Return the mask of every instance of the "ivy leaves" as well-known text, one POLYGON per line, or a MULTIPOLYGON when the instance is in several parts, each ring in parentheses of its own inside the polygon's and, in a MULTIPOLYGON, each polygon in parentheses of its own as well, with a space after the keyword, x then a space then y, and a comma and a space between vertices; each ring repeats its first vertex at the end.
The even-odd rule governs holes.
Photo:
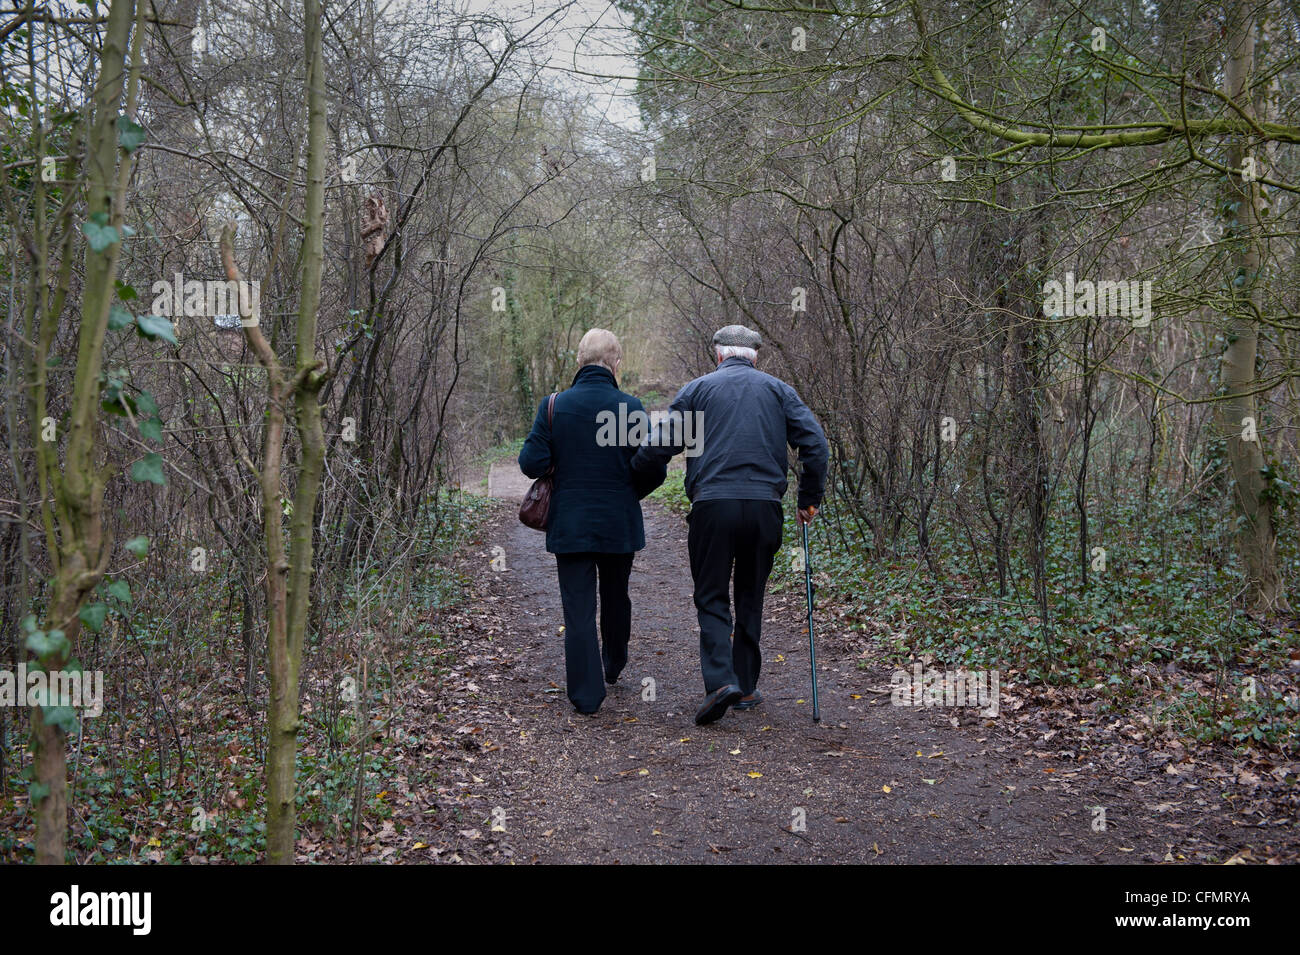
POLYGON ((102 631, 108 612, 108 606, 104 603, 84 604, 79 611, 79 617, 83 624, 96 633, 102 631))
POLYGON ((161 316, 150 313, 136 315, 135 319, 139 333, 146 338, 155 340, 160 338, 174 345, 178 344, 171 321, 165 316, 161 316))
POLYGON ((109 330, 119 330, 129 326, 135 324, 135 315, 120 305, 115 303, 111 306, 109 315, 108 326, 109 330))
MULTIPOLYGON (((150 392, 142 391, 135 396, 126 391, 124 382, 125 370, 101 376, 104 383, 101 400, 101 407, 110 414, 133 419, 141 436, 148 441, 161 443, 163 439, 161 416, 155 399, 150 392)), ((161 456, 155 452, 149 452, 133 463, 130 469, 130 476, 133 481, 150 483, 162 486, 167 483, 161 456)))
MULTIPOLYGON (((128 373, 124 368, 101 375, 101 408, 110 414, 133 419, 142 437, 156 443, 161 443, 163 439, 161 415, 155 399, 149 391, 140 391, 136 396, 127 392, 125 382, 128 373)), ((159 459, 158 472, 161 477, 161 460, 159 459)), ((156 480, 152 483, 166 483, 161 480, 156 480)), ((142 481, 146 478, 135 478, 142 481)))
POLYGON ((25 633, 25 647, 36 656, 43 666, 60 661, 72 647, 63 630, 55 629, 44 631, 38 628, 35 616, 30 614, 21 622, 25 633))
MULTIPOLYGON (((127 225, 115 226, 110 223, 109 213, 101 210, 91 214, 85 222, 81 224, 80 231, 85 235, 90 246, 94 252, 102 254, 119 242, 135 233, 134 229, 127 225)), ((147 136, 144 128, 125 116, 119 116, 117 122, 119 147, 130 156, 143 145, 147 136)))
POLYGON ((145 142, 146 134, 144 128, 127 117, 121 115, 118 120, 118 144, 128 155, 133 154, 145 142))
MULTIPOLYGON (((127 389, 128 369, 123 368, 101 374, 101 408, 110 414, 131 419, 135 424, 142 438, 159 445, 163 441, 162 418, 155 398, 150 392, 142 390, 132 395, 127 389)), ((115 282, 119 302, 115 302, 110 308, 108 328, 115 331, 134 326, 141 337, 151 340, 161 340, 177 344, 173 326, 168 318, 151 314, 134 315, 124 304, 139 298, 134 287, 120 281, 115 282)), ((166 482, 163 460, 158 453, 149 452, 132 464, 129 474, 133 481, 164 486, 166 482)))
MULTIPOLYGON (((174 327, 168 317, 149 313, 136 315, 122 304, 114 303, 110 309, 108 328, 112 330, 120 330, 134 325, 140 336, 152 341, 162 340, 174 345, 178 345, 174 327)), ((119 280, 116 284, 118 296, 124 303, 139 298, 133 286, 123 283, 119 280)))
POLYGON ((91 631, 97 633, 101 632, 106 621, 110 609, 116 609, 119 613, 132 603, 132 597, 129 585, 125 580, 120 579, 109 582, 101 583, 97 589, 100 600, 82 606, 78 615, 82 623, 91 631))
MULTIPOLYGON (((37 657, 39 669, 49 672, 53 670, 74 673, 82 671, 78 661, 68 659, 71 649, 71 644, 63 630, 57 629, 43 630, 38 627, 35 616, 30 614, 21 621, 25 635, 25 647, 37 657)), ((47 684, 43 689, 37 691, 42 698, 38 700, 45 723, 60 727, 66 733, 74 732, 77 725, 77 712, 73 707, 51 698, 50 688, 47 684)))
POLYGON ((133 463, 130 471, 130 475, 133 481, 152 483, 158 485, 166 485, 166 480, 161 456, 154 452, 150 452, 133 463))
POLYGON ((86 236, 92 250, 98 253, 103 253, 127 234, 131 227, 123 225, 121 234, 115 226, 109 225, 109 215, 105 212, 99 211, 91 214, 86 222, 82 223, 80 229, 86 236))

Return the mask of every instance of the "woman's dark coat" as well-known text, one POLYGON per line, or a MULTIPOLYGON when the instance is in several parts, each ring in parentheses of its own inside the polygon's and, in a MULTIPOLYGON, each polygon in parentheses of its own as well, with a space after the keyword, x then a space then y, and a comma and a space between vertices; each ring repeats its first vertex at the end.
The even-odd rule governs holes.
POLYGON ((519 455, 518 463, 525 476, 538 478, 554 465, 554 487, 546 536, 547 551, 554 553, 631 553, 645 547, 643 520, 639 500, 657 485, 654 478, 634 477, 628 464, 638 448, 624 444, 598 445, 601 411, 613 412, 614 420, 634 421, 633 412, 645 413, 641 401, 617 388, 614 375, 601 365, 584 365, 577 373, 571 387, 556 396, 553 425, 547 426, 548 395, 542 399, 531 431, 519 455), (620 403, 625 408, 620 419, 620 403))

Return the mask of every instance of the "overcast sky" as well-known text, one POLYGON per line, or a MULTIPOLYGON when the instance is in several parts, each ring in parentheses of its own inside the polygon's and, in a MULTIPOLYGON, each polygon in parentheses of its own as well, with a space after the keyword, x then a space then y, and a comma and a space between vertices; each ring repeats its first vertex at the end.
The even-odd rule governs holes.
POLYGON ((631 97, 636 66, 632 56, 633 42, 624 25, 625 19, 609 0, 522 0, 466 0, 469 11, 509 19, 515 32, 522 32, 549 16, 558 14, 550 31, 555 41, 548 64, 547 76, 575 88, 586 89, 592 97, 592 107, 606 114, 610 120, 634 128, 639 125, 636 107, 631 97))

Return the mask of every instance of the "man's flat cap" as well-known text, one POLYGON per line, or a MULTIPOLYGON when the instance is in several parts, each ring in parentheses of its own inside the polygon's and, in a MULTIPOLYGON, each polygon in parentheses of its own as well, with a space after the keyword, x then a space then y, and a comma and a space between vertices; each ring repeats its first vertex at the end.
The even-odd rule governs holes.
POLYGON ((748 348, 756 350, 760 349, 762 345, 761 335, 743 325, 736 324, 723 327, 714 334, 712 342, 716 346, 732 346, 748 348))

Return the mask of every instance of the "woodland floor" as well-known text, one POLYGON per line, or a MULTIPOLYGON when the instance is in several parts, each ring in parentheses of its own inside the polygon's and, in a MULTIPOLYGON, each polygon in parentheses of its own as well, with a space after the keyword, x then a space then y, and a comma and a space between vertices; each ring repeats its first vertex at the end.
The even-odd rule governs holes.
MULTIPOLYGON (((370 651, 374 671, 394 674, 376 697, 384 714, 366 735, 364 787, 351 769, 330 800, 319 734, 304 738, 298 856, 300 862, 449 863, 883 862, 888 863, 1275 863, 1300 861, 1300 765, 1275 751, 1193 744, 1142 710, 1109 711, 1091 689, 1030 685, 1013 670, 1001 673, 1001 712, 992 719, 965 708, 892 706, 889 680, 896 667, 871 634, 848 628, 829 593, 815 616, 822 723, 812 723, 803 588, 782 590, 775 578, 764 609, 762 706, 698 728, 692 717, 703 696, 683 518, 652 501, 644 501, 647 547, 637 555, 631 580, 633 627, 629 665, 595 717, 577 715, 565 696, 561 605, 544 536, 518 523, 514 501, 528 484, 513 466, 496 465, 487 480, 465 486, 496 498, 479 532, 449 558, 466 590, 441 610, 423 612, 422 627, 390 627, 370 651), (654 700, 642 697, 645 678, 654 680, 654 700)), ((261 726, 256 712, 245 707, 235 664, 213 662, 201 685, 173 693, 182 721, 204 727, 186 738, 196 776, 222 792, 219 840, 191 831, 197 784, 189 779, 149 796, 138 771, 130 784, 87 801, 87 780, 109 773, 146 742, 141 727, 121 740, 97 739, 71 807, 80 860, 94 848, 99 861, 254 862, 260 854, 261 726)), ((0 810, 0 860, 30 860, 31 817, 13 797, 0 810)), ((322 672, 356 664, 330 659, 322 672)))
POLYGON ((565 697, 561 607, 543 535, 520 525, 509 502, 526 485, 521 476, 497 465, 488 483, 501 508, 476 544, 461 555, 473 592, 438 622, 453 660, 427 711, 406 711, 422 744, 405 758, 436 762, 434 783, 414 790, 399 783, 391 820, 363 857, 408 861, 590 863, 755 862, 1029 863, 1292 862, 1300 860, 1295 762, 1181 742, 1140 715, 1103 715, 1085 692, 1019 684, 1014 673, 1003 674, 1001 714, 988 720, 974 710, 891 706, 889 666, 865 636, 837 627, 833 608, 819 609, 817 643, 822 723, 812 722, 803 593, 768 594, 763 635, 765 704, 701 728, 691 718, 703 695, 683 520, 655 503, 645 502, 647 548, 637 555, 631 582, 634 618, 629 665, 595 717, 577 715, 565 697), (487 571, 496 546, 504 549, 506 570, 487 571), (655 700, 642 699, 642 679, 655 680, 655 700), (1096 806, 1105 809, 1105 828, 1096 825, 1096 806))

